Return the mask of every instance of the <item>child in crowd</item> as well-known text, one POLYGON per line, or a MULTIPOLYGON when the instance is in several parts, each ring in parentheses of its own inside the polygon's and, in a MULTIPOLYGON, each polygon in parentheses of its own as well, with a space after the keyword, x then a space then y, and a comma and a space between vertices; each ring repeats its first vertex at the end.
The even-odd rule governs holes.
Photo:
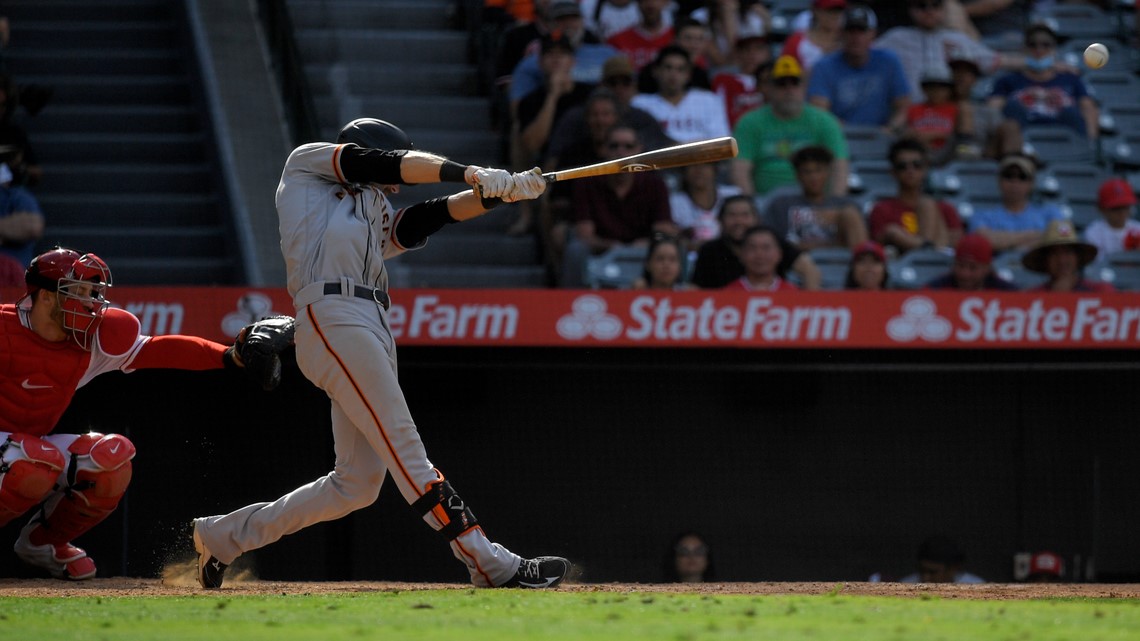
POLYGON ((858 245, 853 251, 844 287, 849 290, 868 291, 881 291, 887 289, 888 275, 886 267, 886 256, 883 247, 876 242, 868 240, 858 245))
POLYGON ((705 243, 718 237, 720 233, 718 214, 725 200, 741 192, 737 187, 718 183, 717 178, 718 166, 714 163, 703 163, 687 166, 682 170, 680 189, 670 194, 670 206, 672 217, 692 251, 697 251, 705 243))
POLYGON ((832 196, 828 192, 834 161, 833 153, 824 146, 810 145, 797 150, 790 158, 801 193, 774 197, 768 204, 765 218, 778 237, 784 239, 803 250, 808 250, 820 247, 844 247, 853 248, 867 238, 867 228, 862 215, 854 201, 844 197, 832 196))
POLYGON ((921 88, 925 98, 924 102, 910 106, 906 116, 906 128, 904 135, 917 139, 927 147, 932 163, 936 165, 944 164, 949 159, 954 147, 953 142, 954 136, 963 130, 962 118, 965 112, 961 111, 955 97, 953 80, 949 69, 943 66, 925 69, 921 78, 921 88))
POLYGON ((655 234, 650 243, 644 264, 643 275, 632 283, 632 289, 650 289, 676 291, 696 289, 684 281, 685 273, 686 255, 682 242, 676 237, 664 234, 655 234))
POLYGON ((1097 202, 1102 218, 1089 224, 1084 233, 1086 240, 1097 248, 1100 255, 1107 255, 1115 252, 1140 249, 1140 222, 1133 218, 1133 209, 1137 199, 1129 183, 1121 178, 1109 178, 1099 188, 1097 202))

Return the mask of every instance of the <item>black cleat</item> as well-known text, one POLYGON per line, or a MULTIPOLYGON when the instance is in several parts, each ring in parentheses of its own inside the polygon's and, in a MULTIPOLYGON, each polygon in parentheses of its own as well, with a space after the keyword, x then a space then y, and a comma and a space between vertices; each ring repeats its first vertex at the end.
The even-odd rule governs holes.
POLYGON ((568 560, 561 557, 543 556, 532 559, 522 559, 515 575, 508 581, 499 587, 534 589, 540 589, 556 587, 560 584, 570 571, 572 566, 568 560))
POLYGON ((202 588, 215 589, 221 587, 224 579, 224 573, 228 565, 221 562, 208 551, 198 534, 198 522, 195 520, 193 530, 193 541, 195 550, 197 554, 197 579, 202 588))

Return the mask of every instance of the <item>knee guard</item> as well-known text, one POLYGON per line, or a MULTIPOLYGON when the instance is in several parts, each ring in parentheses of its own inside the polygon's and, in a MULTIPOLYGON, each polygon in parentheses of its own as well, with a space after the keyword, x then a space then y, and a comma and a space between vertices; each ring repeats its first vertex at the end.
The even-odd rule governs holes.
POLYGON ((135 447, 125 436, 114 434, 89 433, 81 436, 68 447, 70 457, 67 468, 67 484, 60 499, 47 511, 42 523, 44 531, 43 542, 55 544, 66 543, 99 523, 114 511, 129 485, 132 473, 131 461, 135 454, 135 447))
POLYGON ((24 434, 10 434, 0 446, 0 526, 5 525, 16 517, 26 512, 46 498, 53 489, 66 463, 65 457, 55 446, 35 436, 24 434))
POLYGON ((427 492, 414 502, 411 506, 418 514, 422 514, 426 520, 429 515, 443 525, 437 530, 450 541, 454 540, 468 530, 479 525, 474 515, 461 498, 441 475, 439 480, 428 485, 427 492))

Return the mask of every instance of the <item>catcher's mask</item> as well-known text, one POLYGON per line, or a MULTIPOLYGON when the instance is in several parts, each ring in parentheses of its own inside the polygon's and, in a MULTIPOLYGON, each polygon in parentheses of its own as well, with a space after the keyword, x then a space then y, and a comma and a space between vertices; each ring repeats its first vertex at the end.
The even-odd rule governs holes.
POLYGON ((41 288, 54 292, 63 315, 63 327, 83 350, 90 350, 95 333, 109 304, 105 297, 106 290, 112 285, 111 273, 106 263, 95 254, 82 254, 70 249, 56 248, 34 258, 25 272, 26 291, 28 296, 33 296, 41 288))
POLYGON ((389 150, 410 150, 415 148, 405 132, 398 127, 386 121, 370 118, 360 118, 347 123, 338 134, 336 142, 340 144, 353 143, 361 147, 389 150))

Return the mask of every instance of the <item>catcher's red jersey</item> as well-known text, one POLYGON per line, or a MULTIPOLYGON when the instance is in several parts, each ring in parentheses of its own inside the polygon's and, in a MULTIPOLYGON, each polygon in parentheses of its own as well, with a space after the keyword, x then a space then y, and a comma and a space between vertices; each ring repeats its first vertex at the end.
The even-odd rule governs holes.
POLYGON ((84 351, 74 341, 50 342, 37 335, 29 326, 26 309, 22 310, 13 305, 0 305, 0 431, 18 432, 41 436, 50 433, 70 402, 76 390, 96 375, 114 369, 127 369, 148 337, 140 336, 138 318, 123 310, 109 308, 99 329, 91 352, 84 351))
POLYGON ((28 319, 28 309, 10 305, 0 305, 0 431, 18 432, 41 436, 50 433, 69 404, 76 390, 100 374, 115 370, 130 372, 136 369, 161 368, 205 370, 222 368, 225 346, 199 337, 172 335, 153 337, 140 334, 140 322, 131 312, 116 308, 107 309, 99 326, 90 352, 84 351, 73 341, 52 342, 44 340, 31 329, 28 319))

